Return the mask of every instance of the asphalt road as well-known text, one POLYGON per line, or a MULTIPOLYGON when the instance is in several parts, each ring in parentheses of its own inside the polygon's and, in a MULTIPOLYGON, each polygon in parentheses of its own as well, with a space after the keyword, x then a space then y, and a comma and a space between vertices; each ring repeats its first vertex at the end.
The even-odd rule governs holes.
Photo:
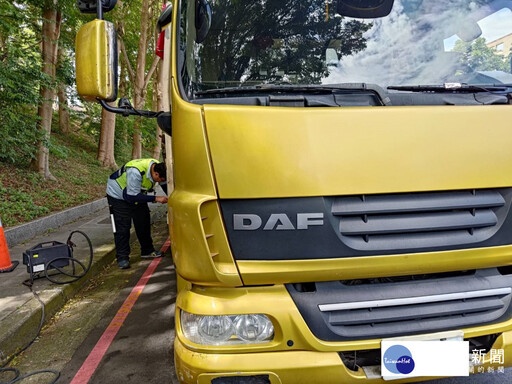
MULTIPOLYGON (((170 257, 163 257, 132 308, 93 374, 89 383, 168 383, 177 382, 174 375, 173 351, 172 347, 174 336, 174 305, 176 297, 175 272, 170 257)), ((142 275, 142 269, 133 275, 130 283, 127 288, 123 290, 106 314, 89 334, 68 364, 63 369, 58 383, 70 383, 95 346, 107 327, 111 326, 111 322, 129 295, 129 290, 142 275)))

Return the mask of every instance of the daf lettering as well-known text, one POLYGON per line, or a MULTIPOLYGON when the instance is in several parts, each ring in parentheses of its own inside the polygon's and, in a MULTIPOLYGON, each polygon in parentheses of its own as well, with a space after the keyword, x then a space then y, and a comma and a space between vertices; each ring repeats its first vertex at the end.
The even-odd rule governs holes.
POLYGON ((262 219, 258 215, 252 214, 233 214, 234 222, 234 230, 256 230, 260 227, 262 223, 262 219))
MULTIPOLYGON (((296 227, 288 215, 284 213, 272 213, 266 221, 262 230, 306 230, 313 226, 322 226, 324 223, 324 213, 298 213, 296 216, 296 227)), ((263 220, 258 214, 233 214, 233 222, 234 230, 257 230, 261 228, 263 224, 263 220)))

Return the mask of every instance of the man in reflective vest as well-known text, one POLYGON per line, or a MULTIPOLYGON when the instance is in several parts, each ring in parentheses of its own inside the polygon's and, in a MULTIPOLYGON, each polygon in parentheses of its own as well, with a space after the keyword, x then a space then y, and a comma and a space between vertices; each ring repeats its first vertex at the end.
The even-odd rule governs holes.
POLYGON ((110 176, 107 185, 107 197, 113 223, 114 236, 118 266, 122 269, 130 268, 129 256, 130 252, 130 237, 131 221, 133 220, 135 231, 141 247, 141 257, 148 258, 160 257, 163 255, 154 249, 151 233, 150 212, 147 202, 167 203, 167 196, 158 196, 147 194, 152 191, 158 182, 166 194, 166 163, 160 163, 155 159, 137 159, 128 162, 110 176))

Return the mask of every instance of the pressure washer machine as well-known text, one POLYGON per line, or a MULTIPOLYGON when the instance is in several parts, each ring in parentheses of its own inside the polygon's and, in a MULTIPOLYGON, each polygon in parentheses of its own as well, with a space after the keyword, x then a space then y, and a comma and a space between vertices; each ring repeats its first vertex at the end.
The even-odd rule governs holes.
POLYGON ((34 279, 45 277, 52 282, 59 284, 65 284, 73 282, 84 276, 88 271, 92 263, 93 253, 92 243, 87 235, 80 231, 73 231, 69 236, 66 243, 55 241, 40 243, 23 252, 23 264, 27 266, 27 272, 30 273, 30 284, 32 284, 34 279), (70 240, 75 233, 81 234, 86 240, 89 246, 90 253, 87 265, 73 257, 73 249, 76 245, 70 240), (68 279, 57 279, 52 277, 60 274, 66 276, 68 279), (56 270, 55 274, 48 275, 48 270, 56 270), (71 264, 71 268, 67 269, 63 269, 71 264))
POLYGON ((29 249, 23 252, 23 264, 27 266, 27 272, 30 273, 30 280, 33 281, 34 277, 34 273, 44 272, 45 270, 45 266, 49 266, 46 269, 54 269, 68 266, 72 257, 72 249, 69 245, 56 241, 50 241, 48 242, 40 243, 29 249))

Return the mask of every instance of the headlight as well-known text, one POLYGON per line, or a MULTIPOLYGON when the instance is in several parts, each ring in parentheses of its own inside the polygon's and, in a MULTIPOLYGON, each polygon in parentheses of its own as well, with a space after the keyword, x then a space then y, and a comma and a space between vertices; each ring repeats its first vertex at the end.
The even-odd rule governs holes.
POLYGON ((204 316, 199 319, 198 326, 198 334, 207 341, 213 343, 222 342, 226 341, 230 339, 233 333, 233 324, 231 319, 227 316, 204 316))
POLYGON ((274 331, 272 323, 266 316, 260 314, 240 315, 234 319, 234 325, 235 333, 238 338, 247 342, 253 342, 266 340, 272 337, 274 331))
POLYGON ((268 342, 273 339, 274 329, 271 321, 267 316, 260 314, 251 314, 226 316, 196 315, 181 311, 181 326, 184 336, 189 340, 197 344, 206 345, 223 345, 246 344, 252 344, 268 342))

